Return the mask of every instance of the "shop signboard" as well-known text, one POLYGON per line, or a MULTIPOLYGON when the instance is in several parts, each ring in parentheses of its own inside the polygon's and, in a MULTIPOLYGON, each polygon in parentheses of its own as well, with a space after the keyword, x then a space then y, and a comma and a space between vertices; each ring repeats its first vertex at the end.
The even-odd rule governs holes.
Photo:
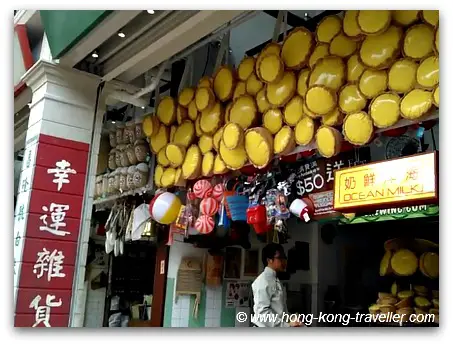
POLYGON ((430 217, 439 216, 439 205, 418 205, 420 206, 400 207, 377 210, 373 212, 365 214, 355 215, 357 214, 346 214, 342 216, 339 220, 341 224, 354 224, 374 222, 388 221, 393 220, 408 219, 430 217))
POLYGON ((364 147, 355 150, 344 152, 337 156, 329 159, 323 158, 318 159, 301 163, 296 163, 296 168, 294 180, 292 185, 291 192, 293 198, 299 198, 308 197, 313 203, 315 211, 313 219, 318 220, 325 218, 332 218, 341 215, 333 209, 333 192, 335 175, 334 174, 336 170, 346 167, 352 167, 362 165, 371 162, 370 148, 364 147))
POLYGON ((335 172, 334 193, 334 209, 343 213, 363 211, 402 206, 410 206, 438 202, 437 152, 430 152, 397 159, 390 160, 354 167, 342 169, 335 172))
POLYGON ((40 134, 37 142, 30 142, 26 148, 19 188, 24 197, 18 197, 15 215, 14 264, 15 272, 15 327, 68 327, 69 317, 83 202, 89 145, 40 134))

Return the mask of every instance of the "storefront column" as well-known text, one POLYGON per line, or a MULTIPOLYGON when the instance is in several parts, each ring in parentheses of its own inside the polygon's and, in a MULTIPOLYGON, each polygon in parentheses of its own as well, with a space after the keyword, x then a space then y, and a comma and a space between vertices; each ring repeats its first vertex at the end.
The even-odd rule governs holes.
MULTIPOLYGON (((15 327, 66 327, 75 325, 76 318, 69 315, 79 315, 82 308, 80 301, 84 288, 85 265, 87 254, 96 167, 99 148, 103 111, 98 107, 98 116, 94 116, 97 89, 100 82, 99 78, 76 70, 67 70, 49 62, 39 61, 26 74, 23 79, 33 93, 26 139, 24 160, 22 165, 14 224, 14 277, 15 327)), ((102 98, 99 104, 103 105, 102 98)))

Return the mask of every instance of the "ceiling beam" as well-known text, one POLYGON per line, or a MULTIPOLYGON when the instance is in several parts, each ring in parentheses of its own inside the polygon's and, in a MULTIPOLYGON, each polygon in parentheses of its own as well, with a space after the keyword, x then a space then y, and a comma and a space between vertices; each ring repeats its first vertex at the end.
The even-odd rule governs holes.
POLYGON ((114 35, 124 26, 143 11, 131 10, 122 10, 120 11, 115 11, 109 15, 87 35, 84 37, 67 53, 58 60, 60 64, 67 67, 73 67, 96 49, 109 38, 114 35))
POLYGON ((144 12, 139 15, 132 21, 122 28, 123 33, 125 33, 126 37, 122 38, 116 35, 113 36, 102 44, 97 50, 99 57, 93 64, 99 65, 111 57, 116 53, 125 47, 166 17, 172 11, 167 10, 165 11, 156 11, 152 16, 146 12, 144 12))
MULTIPOLYGON (((246 11, 204 10, 196 13, 183 21, 178 25, 166 31, 159 37, 152 39, 152 37, 146 42, 140 42, 141 46, 126 47, 130 54, 117 54, 117 59, 113 58, 104 65, 105 74, 102 78, 107 81, 120 76, 119 79, 127 82, 134 79, 141 74, 175 55, 177 53, 182 51, 202 38, 246 11)), ((165 21, 166 26, 171 26, 171 22, 165 21)))

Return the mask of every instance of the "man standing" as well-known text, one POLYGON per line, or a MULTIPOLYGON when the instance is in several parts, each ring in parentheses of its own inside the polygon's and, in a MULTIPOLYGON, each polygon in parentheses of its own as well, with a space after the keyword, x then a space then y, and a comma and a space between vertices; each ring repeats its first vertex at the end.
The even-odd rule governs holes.
POLYGON ((264 271, 256 278, 252 285, 254 304, 253 309, 255 316, 255 326, 260 327, 298 327, 302 326, 302 322, 284 322, 290 320, 282 320, 283 313, 288 314, 286 302, 286 294, 280 281, 277 277, 277 273, 286 271, 287 259, 283 248, 280 244, 272 243, 265 246, 262 251, 262 260, 265 267, 264 271))

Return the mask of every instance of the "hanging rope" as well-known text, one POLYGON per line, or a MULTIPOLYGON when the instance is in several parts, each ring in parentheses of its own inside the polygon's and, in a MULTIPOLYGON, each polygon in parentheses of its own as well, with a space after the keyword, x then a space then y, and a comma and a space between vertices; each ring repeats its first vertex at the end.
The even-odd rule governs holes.
POLYGON ((221 42, 214 67, 214 71, 218 71, 217 70, 220 66, 221 65, 226 53, 228 54, 229 46, 230 34, 229 30, 223 37, 221 41, 221 42))
POLYGON ((184 88, 190 85, 192 81, 193 67, 193 59, 192 55, 189 55, 186 60, 184 69, 178 89, 178 94, 184 88))
POLYGON ((277 42, 280 33, 283 25, 284 33, 283 31, 284 38, 286 38, 287 24, 287 12, 289 11, 281 10, 278 13, 278 14, 274 28, 274 30, 272 40, 273 42, 277 42))

